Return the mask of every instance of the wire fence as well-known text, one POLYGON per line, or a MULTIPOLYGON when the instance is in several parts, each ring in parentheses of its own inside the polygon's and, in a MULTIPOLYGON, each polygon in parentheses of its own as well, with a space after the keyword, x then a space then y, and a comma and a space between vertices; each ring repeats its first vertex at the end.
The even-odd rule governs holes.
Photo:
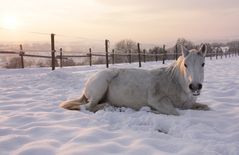
MULTIPOLYGON (((140 46, 148 47, 150 46, 159 47, 158 45, 154 44, 141 43, 137 43, 137 47, 134 51, 128 50, 123 52, 119 52, 109 46, 112 44, 108 39, 102 40, 98 39, 94 39, 93 41, 98 43, 101 48, 96 49, 93 47, 86 49, 82 50, 70 49, 63 49, 64 45, 57 43, 57 47, 56 45, 55 36, 57 35, 53 34, 38 32, 25 32, 28 33, 35 34, 39 35, 50 36, 50 43, 47 43, 43 49, 37 49, 31 46, 22 47, 24 46, 22 44, 18 45, 18 50, 15 45, 14 48, 9 49, 5 47, 0 49, 0 55, 12 55, 19 56, 20 60, 20 68, 25 68, 25 58, 35 58, 46 59, 50 62, 48 67, 51 67, 53 71, 57 67, 65 67, 64 62, 73 59, 83 59, 91 66, 95 64, 105 64, 107 68, 112 64, 119 63, 127 63, 138 62, 140 68, 142 66, 142 62, 153 61, 160 61, 164 64, 166 60, 177 59, 181 54, 177 44, 174 46, 172 51, 168 51, 165 49, 165 45, 153 52, 145 49, 140 46), (98 59, 101 61, 94 61, 94 59, 98 59), (104 40, 104 44, 102 43, 104 40)), ((218 48, 207 53, 207 57, 213 58, 214 56, 217 60, 220 56, 222 59, 224 55, 225 58, 233 56, 239 55, 239 52, 238 48, 231 49, 226 51, 222 51, 222 49, 218 48)), ((71 36, 64 35, 58 34, 59 38, 63 37, 76 38, 82 41, 86 41, 89 42, 93 39, 83 37, 71 36)), ((77 64, 72 63, 73 66, 77 64)), ((90 46, 90 43, 87 45, 90 46)))

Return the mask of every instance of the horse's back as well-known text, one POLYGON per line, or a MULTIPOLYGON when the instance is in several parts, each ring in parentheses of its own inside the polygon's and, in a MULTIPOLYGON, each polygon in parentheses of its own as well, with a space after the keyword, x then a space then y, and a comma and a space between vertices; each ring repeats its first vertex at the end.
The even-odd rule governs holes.
POLYGON ((108 90, 107 93, 107 99, 110 104, 117 106, 123 106, 130 107, 134 109, 139 109, 143 106, 147 106, 147 91, 150 84, 151 79, 151 75, 149 71, 140 69, 118 69, 118 73, 116 77, 113 78, 109 84, 108 90))

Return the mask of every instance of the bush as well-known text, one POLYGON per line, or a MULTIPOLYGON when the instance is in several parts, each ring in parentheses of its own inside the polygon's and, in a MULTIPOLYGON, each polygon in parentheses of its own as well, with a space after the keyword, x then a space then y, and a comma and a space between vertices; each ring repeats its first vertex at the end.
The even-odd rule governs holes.
POLYGON ((63 59, 62 62, 63 67, 66 66, 76 66, 76 64, 73 59, 63 59))
MULTIPOLYGON (((52 60, 50 59, 49 58, 46 62, 46 66, 48 67, 52 67, 52 60)), ((55 60, 55 67, 59 67, 59 64, 56 58, 55 60)))
MULTIPOLYGON (((12 57, 8 59, 7 58, 6 65, 3 67, 8 68, 10 69, 11 68, 22 68, 21 62, 21 58, 19 57, 12 57)), ((29 60, 27 61, 25 58, 24 61, 24 67, 28 67, 33 65, 35 63, 33 61, 29 60)))
POLYGON ((7 68, 21 68, 21 58, 19 57, 13 57, 9 59, 4 67, 7 68))
POLYGON ((45 61, 44 61, 38 61, 36 65, 36 66, 41 67, 50 67, 48 66, 47 65, 45 61))

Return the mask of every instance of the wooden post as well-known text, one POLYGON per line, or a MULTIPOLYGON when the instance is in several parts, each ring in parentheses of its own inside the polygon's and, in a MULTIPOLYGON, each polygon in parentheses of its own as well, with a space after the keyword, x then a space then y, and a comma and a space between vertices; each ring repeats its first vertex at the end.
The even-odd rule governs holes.
POLYGON ((60 66, 62 69, 63 65, 63 56, 62 53, 63 55, 62 51, 63 51, 61 47, 60 49, 60 66))
POLYGON ((219 49, 217 47, 216 54, 216 59, 218 59, 218 51, 219 49))
POLYGON ((140 45, 141 44, 137 43, 138 55, 139 67, 141 67, 141 54, 139 53, 141 53, 140 49, 140 45))
POLYGON ((55 34, 52 33, 51 36, 51 49, 52 63, 52 70, 55 70, 55 39, 54 41, 55 34))
POLYGON ((92 51, 90 47, 89 50, 89 65, 92 66, 92 51))
POLYGON ((212 52, 213 50, 211 48, 209 55, 210 53, 210 60, 212 60, 212 52))
POLYGON ((163 45, 163 62, 161 63, 165 64, 165 55, 166 53, 165 49, 165 45, 163 45))
POLYGON ((129 58, 129 63, 131 64, 132 63, 132 59, 131 50, 129 50, 129 56, 128 54, 129 58))
POLYGON ((175 60, 179 59, 178 58, 178 48, 176 43, 175 48, 175 60))
POLYGON ((115 53, 113 48, 112 50, 112 64, 116 63, 115 62, 115 53))
POLYGON ((108 55, 108 44, 109 40, 106 39, 105 41, 105 45, 106 59, 106 67, 109 68, 108 55))
POLYGON ((23 59, 24 54, 22 44, 20 44, 20 54, 19 54, 21 58, 21 67, 24 68, 24 57, 23 59))
POLYGON ((146 61, 146 50, 144 48, 143 53, 143 58, 145 64, 146 61))
POLYGON ((157 47, 157 50, 155 52, 155 59, 157 63, 158 60, 158 54, 159 52, 157 47))

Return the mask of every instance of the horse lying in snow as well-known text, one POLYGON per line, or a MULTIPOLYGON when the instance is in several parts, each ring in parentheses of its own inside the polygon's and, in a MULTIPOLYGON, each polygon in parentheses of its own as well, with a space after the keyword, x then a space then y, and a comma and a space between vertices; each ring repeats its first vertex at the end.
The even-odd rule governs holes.
POLYGON ((182 46, 181 45, 182 56, 179 57, 178 60, 168 67, 150 70, 134 69, 107 69, 97 73, 88 80, 84 89, 84 91, 80 99, 72 100, 63 102, 60 106, 66 109, 73 110, 79 110, 83 107, 94 112, 104 107, 106 102, 111 105, 118 107, 128 107, 137 110, 141 109, 144 106, 148 106, 156 113, 172 115, 180 115, 176 109, 176 108, 183 109, 189 109, 210 110, 207 105, 196 103, 196 99, 202 88, 202 83, 204 79, 204 64, 207 47, 203 44, 199 50, 195 49, 189 50, 182 46))

